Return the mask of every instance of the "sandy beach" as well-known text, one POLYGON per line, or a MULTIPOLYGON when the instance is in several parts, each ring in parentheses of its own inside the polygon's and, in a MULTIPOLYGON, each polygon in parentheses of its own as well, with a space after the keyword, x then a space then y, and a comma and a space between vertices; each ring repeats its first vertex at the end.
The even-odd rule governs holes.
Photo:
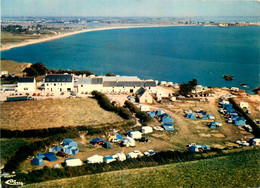
MULTIPOLYGON (((141 25, 143 26, 137 25, 131 25, 127 26, 119 26, 98 28, 88 29, 76 31, 71 32, 67 33, 60 34, 53 36, 48 37, 40 39, 30 40, 25 41, 20 43, 14 44, 7 44, 2 46, 0 50, 1 51, 9 50, 10 49, 25 46, 33 44, 40 43, 65 37, 72 35, 88 32, 99 31, 116 29, 120 29, 137 28, 154 27, 167 27, 178 26, 176 25, 141 25)), ((182 25, 177 25, 180 26, 182 25)))

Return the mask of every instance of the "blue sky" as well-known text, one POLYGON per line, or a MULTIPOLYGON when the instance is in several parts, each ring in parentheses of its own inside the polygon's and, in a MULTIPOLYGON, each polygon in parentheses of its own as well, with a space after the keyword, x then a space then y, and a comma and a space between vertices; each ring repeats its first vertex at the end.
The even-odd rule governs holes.
POLYGON ((4 16, 100 16, 137 17, 141 16, 162 17, 182 17, 205 16, 260 16, 260 0, 1 0, 1 15, 4 16))

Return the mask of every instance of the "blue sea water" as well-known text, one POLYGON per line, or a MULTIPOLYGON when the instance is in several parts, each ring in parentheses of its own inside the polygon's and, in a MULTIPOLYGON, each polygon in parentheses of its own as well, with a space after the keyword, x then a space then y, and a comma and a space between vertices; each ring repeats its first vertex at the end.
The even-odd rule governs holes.
POLYGON ((153 79, 162 81, 183 82, 196 78, 200 84, 207 86, 230 87, 232 86, 244 89, 249 93, 253 93, 252 89, 259 86, 259 75, 260 27, 228 27, 224 28, 218 27, 190 26, 177 26, 175 27, 141 28, 121 29, 91 32, 74 35, 42 43, 16 48, 1 52, 1 57, 4 58, 21 62, 41 62, 49 68, 60 69, 88 70, 100 75, 104 75, 108 72, 112 72, 119 75, 136 75, 143 79, 153 79), (234 75, 234 81, 225 81, 222 76, 223 74, 234 75), (249 84, 249 89, 241 87, 240 82, 249 84))

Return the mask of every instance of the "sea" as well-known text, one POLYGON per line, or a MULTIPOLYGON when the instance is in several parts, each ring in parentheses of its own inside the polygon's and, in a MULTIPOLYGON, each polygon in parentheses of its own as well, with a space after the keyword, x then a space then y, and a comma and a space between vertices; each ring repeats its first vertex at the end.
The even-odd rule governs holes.
POLYGON ((20 62, 29 62, 33 63, 40 62, 47 66, 47 68, 52 69, 87 70, 99 75, 104 75, 109 72, 119 75, 137 76, 143 79, 151 79, 176 83, 182 83, 193 79, 197 79, 199 84, 204 86, 229 87, 237 87, 246 90, 247 93, 253 94, 253 89, 259 86, 259 76, 260 26, 242 27, 193 26, 175 26, 173 27, 162 27, 140 28, 118 29, 82 33, 54 40, 12 49, 1 52, 1 58, 4 58, 20 62), (226 81, 223 77, 224 74, 234 76, 234 80, 230 81, 226 81), (239 84, 246 83, 250 88, 246 88, 239 84))

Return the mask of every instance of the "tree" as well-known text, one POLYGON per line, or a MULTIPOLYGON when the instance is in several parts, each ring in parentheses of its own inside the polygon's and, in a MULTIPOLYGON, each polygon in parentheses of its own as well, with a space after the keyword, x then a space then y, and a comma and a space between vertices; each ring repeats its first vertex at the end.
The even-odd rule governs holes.
POLYGON ((33 68, 30 67, 23 70, 23 72, 26 73, 26 76, 35 76, 35 77, 39 76, 39 73, 33 68))
POLYGON ((113 73, 110 72, 105 75, 106 76, 117 76, 113 73))
POLYGON ((34 68, 39 74, 40 75, 45 75, 46 74, 48 70, 46 66, 39 62, 36 63, 30 66, 32 67, 29 68, 34 68))
POLYGON ((180 84, 180 94, 185 96, 191 93, 191 91, 196 87, 194 86, 198 85, 198 83, 196 79, 192 79, 194 80, 190 81, 186 84, 187 83, 180 84))

